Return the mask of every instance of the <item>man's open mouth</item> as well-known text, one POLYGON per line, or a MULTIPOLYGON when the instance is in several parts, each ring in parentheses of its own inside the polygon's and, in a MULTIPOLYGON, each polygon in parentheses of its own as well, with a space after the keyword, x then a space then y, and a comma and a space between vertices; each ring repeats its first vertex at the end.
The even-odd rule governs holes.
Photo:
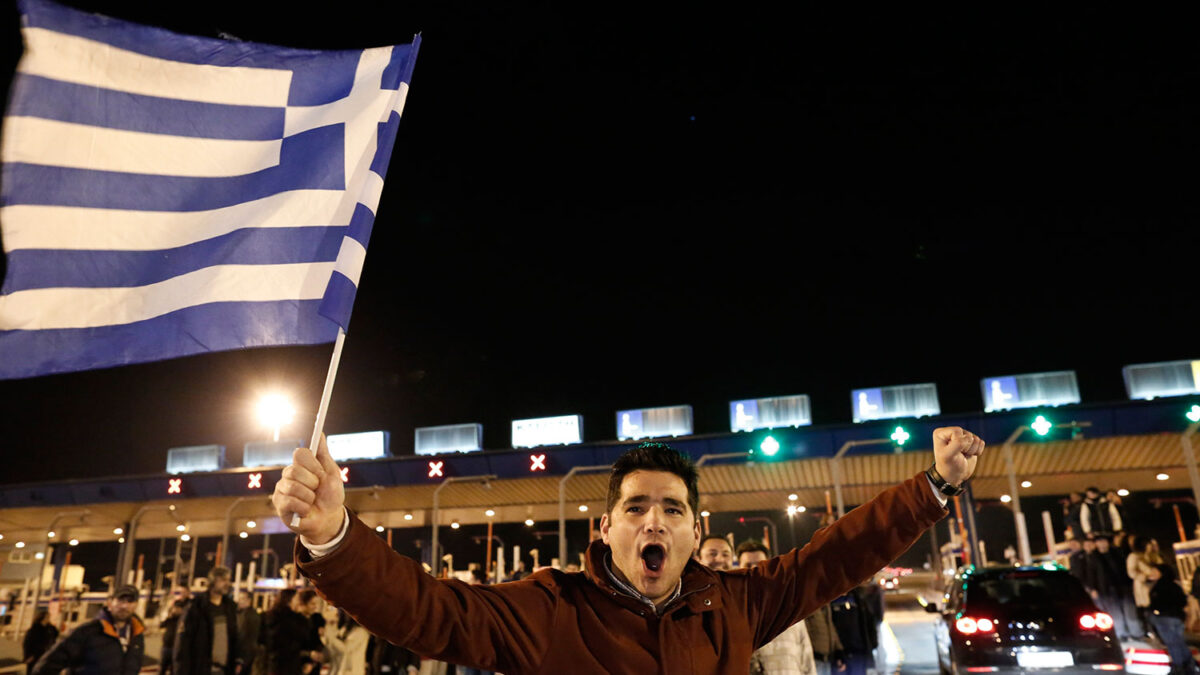
POLYGON ((652 572, 658 572, 662 570, 666 555, 665 550, 662 546, 655 544, 651 544, 642 549, 642 559, 647 569, 652 572))

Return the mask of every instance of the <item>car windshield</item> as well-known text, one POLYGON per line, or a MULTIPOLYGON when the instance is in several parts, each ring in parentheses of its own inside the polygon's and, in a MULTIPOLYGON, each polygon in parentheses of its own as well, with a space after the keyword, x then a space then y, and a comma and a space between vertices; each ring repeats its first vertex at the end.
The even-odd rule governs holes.
POLYGON ((965 600, 972 610, 989 609, 1011 609, 1021 607, 1072 606, 1090 603, 1089 598, 1078 580, 1066 573, 1049 573, 1034 571, 1015 570, 1011 572, 971 579, 968 583, 965 600))

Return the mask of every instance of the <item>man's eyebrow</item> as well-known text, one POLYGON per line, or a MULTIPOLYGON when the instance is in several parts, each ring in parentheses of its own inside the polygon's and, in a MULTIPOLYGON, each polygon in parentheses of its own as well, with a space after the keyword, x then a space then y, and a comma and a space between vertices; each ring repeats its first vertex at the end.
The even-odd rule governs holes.
MULTIPOLYGON (((642 504, 654 501, 652 497, 648 495, 634 495, 623 500, 622 504, 628 505, 637 504, 642 504)), ((671 497, 664 497, 660 500, 668 505, 683 509, 686 503, 671 497)))

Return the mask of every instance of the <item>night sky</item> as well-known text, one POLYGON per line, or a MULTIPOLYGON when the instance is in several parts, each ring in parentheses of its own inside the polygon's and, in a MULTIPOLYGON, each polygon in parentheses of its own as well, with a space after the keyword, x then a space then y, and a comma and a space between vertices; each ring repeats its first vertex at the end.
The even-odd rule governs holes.
MULTIPOLYGON (((310 48, 358 48, 405 42, 420 30, 423 40, 371 242, 326 428, 329 433, 390 429, 394 455, 411 454, 413 427, 480 421, 488 449, 508 448, 510 419, 580 413, 588 441, 613 439, 617 409, 690 403, 697 433, 727 432, 729 399, 808 393, 817 425, 850 422, 849 390, 858 387, 936 381, 944 413, 981 410, 979 379, 988 376, 1074 368, 1085 403, 1125 399, 1120 367, 1132 363, 1200 357, 1196 317, 1198 95, 1200 74, 1190 23, 1178 17, 1089 9, 920 14, 914 9, 799 10, 785 15, 724 5, 621 8, 573 3, 371 3, 348 1, 297 14, 295 3, 170 3, 72 2, 67 4, 177 31, 310 48)), ((93 372, 0 382, 0 481, 7 483, 164 471, 168 447, 212 443, 234 447, 267 437, 250 412, 258 393, 278 386, 292 392, 309 420, 315 413, 331 345, 229 352, 93 372)), ((19 57, 18 13, 10 0, 0 12, 4 89, 19 57)), ((299 422, 283 435, 308 438, 312 422, 299 422)))

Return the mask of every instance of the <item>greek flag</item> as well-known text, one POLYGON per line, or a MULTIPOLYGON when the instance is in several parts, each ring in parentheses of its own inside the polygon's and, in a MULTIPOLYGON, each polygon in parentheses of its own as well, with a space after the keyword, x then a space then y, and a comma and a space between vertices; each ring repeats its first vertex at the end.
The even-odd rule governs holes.
POLYGON ((168 359, 196 353, 249 347, 332 342, 347 324, 419 43, 352 51, 315 51, 186 36, 74 10, 43 0, 20 0, 24 50, 12 88, 0 138, 0 232, 8 266, 0 297, 0 380, 168 359))

